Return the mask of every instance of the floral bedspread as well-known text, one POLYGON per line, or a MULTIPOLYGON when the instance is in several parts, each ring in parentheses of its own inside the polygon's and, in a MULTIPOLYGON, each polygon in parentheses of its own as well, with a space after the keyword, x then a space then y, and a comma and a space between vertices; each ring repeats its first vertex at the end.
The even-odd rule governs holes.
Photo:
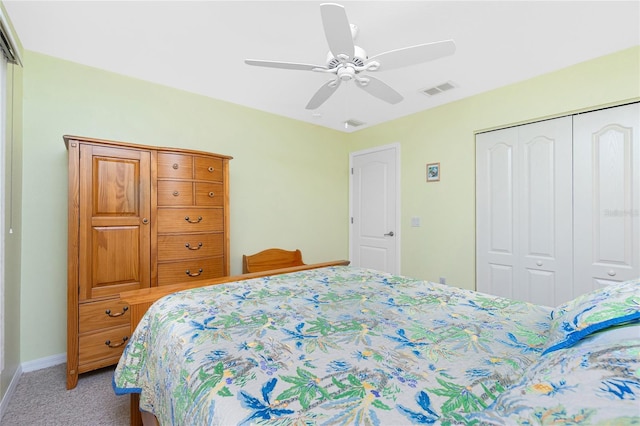
POLYGON ((392 425, 418 423, 456 424, 477 422, 470 414, 489 407, 506 389, 520 382, 526 368, 538 361, 548 334, 550 308, 509 300, 429 282, 353 267, 331 267, 196 289, 172 294, 156 302, 144 317, 130 341, 116 369, 113 383, 116 394, 140 393, 140 408, 156 415, 162 425, 305 424, 351 424, 392 425))

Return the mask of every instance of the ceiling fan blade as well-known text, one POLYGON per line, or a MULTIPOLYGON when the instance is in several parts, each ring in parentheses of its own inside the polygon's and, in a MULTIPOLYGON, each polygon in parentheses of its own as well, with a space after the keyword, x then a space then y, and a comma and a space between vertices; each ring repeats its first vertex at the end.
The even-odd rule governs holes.
POLYGON ((403 96, 385 83, 377 79, 367 75, 361 79, 365 81, 369 81, 365 84, 361 80, 356 80, 358 86, 373 96, 378 98, 391 104, 396 104, 403 100, 403 96))
POLYGON ((341 80, 337 78, 326 83, 316 92, 308 103, 306 109, 312 110, 317 108, 323 104, 337 89, 341 82, 341 80))
POLYGON ((341 54, 345 54, 351 59, 354 55, 354 43, 350 25, 344 8, 342 5, 331 3, 324 3, 320 5, 321 11, 321 15, 325 34, 331 53, 336 57, 341 54))
POLYGON ((433 42, 399 49, 386 52, 371 57, 367 62, 375 61, 380 63, 378 70, 390 70, 413 65, 437 59, 446 56, 451 55, 455 52, 456 48, 455 44, 453 40, 445 40, 443 41, 433 42))
POLYGON ((259 60, 250 59, 246 59, 245 63, 249 65, 267 67, 283 69, 300 70, 328 69, 326 66, 309 64, 296 63, 275 61, 259 60))

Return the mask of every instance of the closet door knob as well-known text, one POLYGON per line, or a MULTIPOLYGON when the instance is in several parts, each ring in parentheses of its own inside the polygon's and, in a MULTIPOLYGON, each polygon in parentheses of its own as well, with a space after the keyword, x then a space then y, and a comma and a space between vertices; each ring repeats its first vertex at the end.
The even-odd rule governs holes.
POLYGON ((148 218, 143 218, 142 221, 143 224, 147 225, 149 222, 148 218))

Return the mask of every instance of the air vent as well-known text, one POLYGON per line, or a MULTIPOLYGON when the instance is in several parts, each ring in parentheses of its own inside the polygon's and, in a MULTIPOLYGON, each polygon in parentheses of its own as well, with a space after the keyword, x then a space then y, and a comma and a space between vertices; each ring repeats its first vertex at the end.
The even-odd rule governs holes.
POLYGON ((345 126, 345 128, 352 127, 358 127, 366 123, 354 119, 350 119, 344 122, 345 126))
POLYGON ((424 89, 421 90, 422 93, 428 96, 433 96, 443 92, 446 91, 453 89, 458 86, 454 83, 450 81, 431 87, 424 89))

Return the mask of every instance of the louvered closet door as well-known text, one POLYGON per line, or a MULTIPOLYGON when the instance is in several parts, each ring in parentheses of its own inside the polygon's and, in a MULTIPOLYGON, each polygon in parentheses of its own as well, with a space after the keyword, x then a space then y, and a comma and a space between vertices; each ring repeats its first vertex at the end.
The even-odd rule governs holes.
POLYGON ((640 104, 637 103, 578 115, 574 117, 574 149, 575 257, 575 283, 578 293, 584 293, 611 283, 640 277, 640 104))
POLYGON ((571 117, 557 119, 480 134, 476 138, 477 290, 491 294, 553 306, 572 297, 572 234, 571 117))

